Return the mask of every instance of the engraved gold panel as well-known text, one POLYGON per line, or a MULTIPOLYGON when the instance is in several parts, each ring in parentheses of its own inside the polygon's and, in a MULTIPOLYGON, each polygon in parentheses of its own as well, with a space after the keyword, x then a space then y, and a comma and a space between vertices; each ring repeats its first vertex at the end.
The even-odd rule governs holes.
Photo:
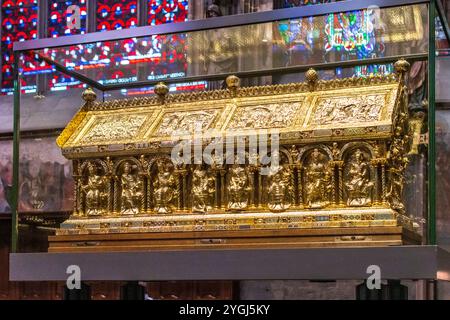
POLYGON ((305 127, 309 129, 342 128, 346 128, 365 127, 373 125, 382 125, 392 123, 392 118, 398 87, 390 85, 371 88, 362 88, 359 90, 333 90, 316 95, 308 111, 305 127))
POLYGON ((153 135, 163 137, 175 134, 180 135, 188 134, 192 134, 196 131, 203 131, 209 129, 219 113, 220 109, 213 109, 209 110, 178 111, 164 113, 160 124, 153 135))
POLYGON ((77 129, 68 140, 64 147, 100 145, 114 143, 129 143, 142 141, 149 131, 156 116, 160 111, 159 109, 149 108, 137 108, 130 112, 124 109, 113 111, 89 111, 77 129))
POLYGON ((275 103, 269 103, 244 106, 238 106, 232 116, 227 126, 227 129, 259 129, 280 128, 284 128, 292 126, 297 118, 299 113, 303 106, 304 97, 300 97, 299 101, 275 103))
MULTIPOLYGON (((244 88, 240 89, 235 97, 228 91, 221 90, 184 95, 169 96, 166 103, 158 103, 153 100, 128 100, 98 103, 90 107, 82 121, 75 127, 64 131, 64 135, 59 141, 67 141, 62 146, 66 156, 80 157, 86 154, 92 154, 92 146, 112 146, 120 144, 127 144, 135 150, 148 148, 148 144, 171 141, 175 138, 191 138, 194 131, 201 132, 204 138, 217 134, 238 135, 250 130, 279 130, 282 140, 309 141, 334 139, 338 140, 362 135, 382 138, 392 133, 392 119, 399 83, 388 77, 369 79, 347 79, 318 83, 318 91, 307 91, 303 85, 295 84, 244 88), (206 132, 213 128, 215 132, 206 132)), ((103 152, 110 153, 119 148, 100 148, 103 152)))

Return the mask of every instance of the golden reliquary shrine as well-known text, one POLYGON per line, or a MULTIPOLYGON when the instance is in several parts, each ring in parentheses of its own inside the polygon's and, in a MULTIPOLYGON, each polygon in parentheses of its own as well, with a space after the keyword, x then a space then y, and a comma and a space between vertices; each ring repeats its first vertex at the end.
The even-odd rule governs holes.
POLYGON ((408 110, 407 93, 404 81, 410 63, 400 59, 395 65, 396 75, 322 81, 312 68, 305 73, 306 82, 272 86, 240 87, 238 78, 230 75, 226 80, 227 89, 170 95, 162 82, 155 87, 156 96, 127 100, 97 102, 95 93, 88 88, 83 94, 84 104, 56 141, 64 156, 73 161, 75 203, 73 213, 50 238, 50 252, 202 248, 235 248, 327 246, 395 245, 421 243, 415 224, 408 218, 403 197, 404 173, 408 164, 408 155, 417 145, 408 110))

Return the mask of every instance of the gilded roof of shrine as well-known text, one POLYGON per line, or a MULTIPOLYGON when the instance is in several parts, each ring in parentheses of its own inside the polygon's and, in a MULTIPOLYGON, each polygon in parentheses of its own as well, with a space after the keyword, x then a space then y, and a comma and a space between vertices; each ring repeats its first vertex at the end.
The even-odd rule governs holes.
POLYGON ((402 87, 397 75, 360 78, 351 78, 327 81, 317 80, 316 74, 310 72, 306 82, 281 85, 261 86, 240 88, 236 77, 227 78, 228 89, 171 95, 163 84, 156 87, 157 96, 101 102, 95 102, 95 93, 88 88, 83 95, 85 103, 56 141, 66 156, 72 158, 89 154, 105 153, 109 154, 154 151, 170 146, 181 139, 193 139, 195 134, 202 134, 204 138, 231 135, 247 135, 268 130, 279 132, 281 143, 306 143, 322 141, 352 140, 366 138, 389 138, 392 134, 392 128, 402 87))

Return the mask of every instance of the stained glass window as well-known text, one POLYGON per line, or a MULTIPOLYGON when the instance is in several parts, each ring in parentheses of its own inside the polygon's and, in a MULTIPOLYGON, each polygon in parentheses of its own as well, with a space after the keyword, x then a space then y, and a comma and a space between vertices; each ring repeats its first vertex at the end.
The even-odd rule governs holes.
MULTIPOLYGON (((13 81, 12 66, 14 57, 13 54, 13 43, 16 41, 25 41, 37 38, 37 27, 38 7, 37 0, 6 0, 2 2, 2 26, 1 49, 2 55, 1 59, 2 63, 2 77, 1 90, 2 94, 12 94, 13 81)), ((32 57, 24 56, 21 64, 23 68, 22 86, 22 90, 26 92, 32 92, 36 90, 36 84, 32 75, 39 70, 40 67, 38 63, 34 61, 32 57)))
MULTIPOLYGON (((147 80, 152 80, 185 76, 187 68, 186 51, 186 34, 175 34, 166 36, 155 36, 151 37, 151 41, 145 41, 145 43, 140 43, 139 52, 142 55, 147 57, 150 52, 152 56, 151 64, 147 71, 146 76, 147 80)), ((188 16, 188 0, 148 0, 148 25, 157 25, 167 23, 186 21, 188 16)))
POLYGON ((284 8, 301 6, 306 5, 312 5, 326 3, 335 2, 331 0, 283 0, 283 6, 284 8))
POLYGON ((82 34, 86 33, 86 21, 87 13, 86 0, 75 0, 71 1, 59 0, 54 1, 49 1, 48 6, 48 28, 47 37, 57 37, 65 35, 78 34, 82 34))
MULTIPOLYGON (((134 62, 136 55, 135 45, 136 41, 131 39, 124 45, 121 45, 125 42, 105 42, 100 46, 92 46, 84 50, 85 60, 85 64, 92 68, 100 68, 99 72, 101 73, 102 83, 116 83, 120 82, 124 83, 137 80, 137 71, 134 64, 130 65, 130 61, 134 62), (120 71, 110 72, 105 67, 112 65, 121 65, 120 71)), ((138 25, 137 14, 137 1, 115 0, 98 0, 96 18, 97 25, 96 27, 97 31, 104 31, 128 28, 136 27, 138 25)))
MULTIPOLYGON (((57 37, 75 34, 86 34, 87 0, 73 0, 69 1, 61 0, 56 1, 49 1, 48 6, 48 21, 47 36, 56 38, 57 37)), ((53 73, 47 78, 47 87, 52 91, 66 90, 69 87, 82 87, 83 85, 78 81, 71 77, 58 72, 52 69, 53 73)), ((73 57, 73 48, 65 51, 50 51, 51 56, 61 61, 70 61, 73 57)))
POLYGON ((328 15, 325 30, 326 38, 325 49, 327 52, 333 50, 340 52, 352 53, 356 54, 357 58, 364 58, 369 56, 374 51, 375 47, 374 26, 371 19, 370 12, 366 10, 347 13, 338 13, 328 15))
POLYGON ((148 0, 148 25, 155 25, 173 22, 182 22, 187 20, 188 8, 188 0, 148 0))
MULTIPOLYGON (((52 73, 46 77, 47 87, 50 91, 62 91, 68 88, 74 88, 85 87, 85 85, 79 81, 69 76, 57 71, 52 67, 52 73)), ((72 46, 63 51, 62 50, 58 51, 56 50, 46 49, 47 55, 51 56, 54 59, 61 59, 57 61, 62 61, 63 65, 68 66, 73 63, 74 59, 79 59, 77 54, 81 54, 77 50, 76 46, 72 46)))
MULTIPOLYGON (((105 42, 100 46, 91 48, 89 58, 84 62, 92 68, 98 68, 98 77, 103 84, 125 83, 135 81, 139 78, 143 80, 155 80, 185 76, 187 68, 186 51, 186 35, 164 35, 147 37, 142 39, 130 39, 126 41, 114 42, 105 42), (106 66, 121 66, 113 72, 106 66), (141 64, 146 68, 138 68, 141 64)), ((137 18, 136 1, 97 1, 97 30, 101 31, 133 27, 137 25, 137 18)), ((153 25, 174 22, 179 22, 187 20, 188 6, 188 1, 171 0, 165 1, 153 0, 148 2, 148 24, 153 25)), ((134 94, 140 94, 137 90, 134 94)), ((131 91, 126 91, 131 95, 131 91)), ((183 90, 190 87, 186 86, 183 90)))
MULTIPOLYGON (((335 54, 352 58, 358 60, 377 57, 381 57, 384 55, 385 47, 384 43, 379 35, 382 30, 382 26, 377 25, 380 18, 379 15, 375 9, 368 9, 350 12, 330 14, 326 17, 325 32, 325 43, 324 48, 327 54, 335 54)), ((369 66, 354 67, 354 74, 357 76, 367 76, 373 74, 387 74, 393 72, 392 65, 369 65, 369 66)))
MULTIPOLYGON (((207 87, 207 82, 203 81, 195 81, 197 82, 192 82, 173 84, 169 84, 169 92, 173 93, 178 92, 183 92, 199 90, 205 90, 207 87)), ((154 86, 150 87, 135 88, 127 89, 121 89, 120 92, 121 95, 130 96, 136 96, 149 95, 154 94, 154 86)))
POLYGON ((97 30, 100 31, 114 30, 119 29, 135 27, 138 25, 137 14, 137 1, 117 0, 113 1, 107 0, 97 0, 97 15, 96 13, 97 21, 97 30))
MULTIPOLYGON (((369 9, 349 12, 331 14, 323 16, 323 20, 309 18, 295 19, 279 22, 274 36, 278 44, 274 58, 280 60, 283 65, 300 64, 303 60, 311 62, 318 58, 317 62, 343 60, 357 60, 384 56, 385 46, 381 35, 383 27, 377 24, 380 19, 377 9, 367 8, 369 9)), ((372 74, 386 74, 392 72, 392 65, 372 65, 353 68, 353 74, 357 76, 366 76, 372 74)), ((283 0, 282 7, 290 7, 335 2, 330 0, 283 0)), ((338 68, 335 73, 338 78, 341 74, 342 70, 338 68)), ((346 74, 342 76, 352 76, 346 74)))

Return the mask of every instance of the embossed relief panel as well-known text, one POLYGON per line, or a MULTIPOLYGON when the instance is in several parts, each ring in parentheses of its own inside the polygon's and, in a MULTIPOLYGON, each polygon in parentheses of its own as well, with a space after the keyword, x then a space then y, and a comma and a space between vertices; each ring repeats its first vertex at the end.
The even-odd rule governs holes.
POLYGON ((74 133, 67 143, 68 146, 83 146, 103 144, 129 143, 142 141, 150 130, 153 120, 160 110, 151 108, 140 108, 131 113, 127 110, 105 111, 101 113, 97 111, 88 113, 79 127, 83 129, 74 133))
POLYGON ((381 91, 377 92, 373 90, 356 95, 352 92, 346 90, 338 92, 333 91, 318 95, 314 100, 309 110, 305 126, 312 129, 317 128, 356 127, 360 126, 389 124, 391 121, 393 108, 395 104, 397 89, 391 86, 390 91, 388 87, 381 91))
POLYGON ((238 106, 231 118, 227 126, 227 129, 257 129, 280 128, 285 128, 294 125, 300 111, 303 105, 304 100, 303 96, 300 101, 279 103, 272 103, 243 106, 238 106))
POLYGON ((191 135, 195 132, 204 132, 210 129, 220 129, 223 123, 225 115, 228 114, 228 110, 232 105, 224 105, 223 102, 213 101, 208 102, 200 102, 193 104, 168 105, 156 121, 155 128, 151 135, 153 137, 157 140, 163 140, 168 139, 173 136, 182 136, 191 135))
MULTIPOLYGON (((188 96, 170 97, 164 102, 155 100, 144 103, 132 100, 117 101, 116 105, 98 103, 91 111, 77 114, 81 120, 65 131, 63 135, 71 137, 63 145, 67 156, 73 155, 75 159, 87 153, 97 152, 96 146, 103 152, 102 146, 125 144, 134 149, 147 149, 149 144, 171 141, 173 137, 190 139, 195 132, 201 132, 203 136, 215 136, 219 134, 239 135, 251 129, 255 130, 276 129, 280 131, 282 140, 313 142, 317 137, 322 140, 339 135, 349 138, 368 134, 384 138, 392 131, 392 116, 399 84, 391 79, 374 78, 364 81, 347 78, 346 82, 320 83, 316 91, 305 91, 304 87, 294 84, 282 86, 241 89, 234 98, 231 92, 211 92, 188 96)), ((123 151, 112 147, 107 152, 123 151)))
POLYGON ((211 110, 200 110, 196 111, 174 112, 169 112, 165 113, 162 119, 161 123, 155 133, 156 136, 169 136, 176 132, 193 134, 196 131, 202 131, 208 129, 211 125, 219 112, 218 108, 211 110))
POLYGON ((146 115, 133 115, 121 116, 120 115, 107 118, 99 119, 87 133, 80 142, 86 143, 108 141, 112 140, 121 139, 132 139, 138 132, 146 118, 146 115))

